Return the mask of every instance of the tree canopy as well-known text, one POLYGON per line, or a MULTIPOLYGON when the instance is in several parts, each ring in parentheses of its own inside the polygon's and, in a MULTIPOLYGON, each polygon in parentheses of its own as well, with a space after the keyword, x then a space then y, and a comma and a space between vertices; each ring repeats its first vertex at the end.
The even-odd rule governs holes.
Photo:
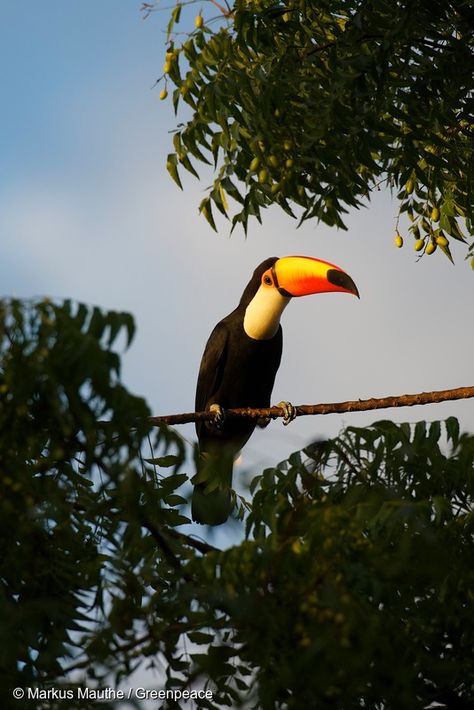
POLYGON ((274 204, 303 221, 311 218, 344 228, 344 213, 370 199, 371 194, 385 184, 395 192, 400 206, 395 228, 397 246, 402 246, 401 231, 411 232, 417 252, 432 254, 438 246, 450 259, 452 239, 466 243, 465 255, 473 256, 474 154, 473 92, 474 86, 474 8, 468 0, 376 0, 240 0, 224 7, 211 0, 190 28, 189 13, 178 28, 183 3, 178 0, 168 27, 168 46, 164 67, 162 98, 166 98, 168 84, 174 84, 173 103, 183 121, 174 133, 174 152, 168 156, 168 170, 179 185, 180 166, 196 175, 195 161, 214 164, 215 178, 199 209, 214 227, 213 208, 246 227, 251 216, 261 219, 261 209, 274 204))
POLYGON ((179 698, 193 697, 197 707, 239 706, 266 708, 425 708, 435 701, 442 707, 468 707, 472 698, 473 478, 474 436, 460 433, 456 419, 413 426, 382 421, 364 429, 349 427, 333 440, 319 441, 253 477, 248 501, 237 498, 237 515, 246 514, 244 541, 224 551, 178 529, 188 518, 189 479, 194 473, 192 453, 176 432, 163 426, 151 433, 145 401, 128 393, 120 381, 120 359, 115 348, 134 334, 131 317, 71 303, 5 301, 0 308, 0 627, 2 631, 0 669, 2 708, 19 707, 11 690, 32 688, 20 707, 49 710, 118 707, 114 700, 97 699, 93 691, 127 681, 140 665, 158 670, 157 687, 174 694, 161 707, 183 707, 179 698))

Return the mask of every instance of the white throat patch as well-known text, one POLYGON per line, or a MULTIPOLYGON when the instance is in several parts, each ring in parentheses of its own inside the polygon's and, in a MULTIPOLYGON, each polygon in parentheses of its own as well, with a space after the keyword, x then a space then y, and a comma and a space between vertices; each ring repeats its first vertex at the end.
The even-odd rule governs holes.
POLYGON ((256 294, 250 302, 246 309, 243 323, 245 333, 251 338, 257 340, 266 340, 272 338, 276 333, 278 329, 281 315, 291 298, 282 296, 276 288, 272 288, 260 286, 256 294))

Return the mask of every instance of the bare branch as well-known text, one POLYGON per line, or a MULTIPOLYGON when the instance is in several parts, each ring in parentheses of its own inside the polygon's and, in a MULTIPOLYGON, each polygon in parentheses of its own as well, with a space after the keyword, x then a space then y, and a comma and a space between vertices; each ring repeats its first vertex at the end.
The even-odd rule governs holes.
POLYGON ((170 537, 172 537, 182 543, 191 547, 204 554, 210 552, 221 552, 220 549, 215 547, 204 541, 179 532, 173 528, 168 528, 165 533, 170 537))
POLYGON ((166 532, 165 534, 154 524, 144 516, 141 516, 141 523, 149 532, 156 542, 158 546, 162 551, 164 556, 170 565, 176 570, 180 570, 180 562, 174 553, 166 538, 166 532))
POLYGON ((224 17, 229 17, 233 12, 233 8, 231 9, 227 4, 227 9, 225 8, 215 0, 210 0, 210 2, 216 6, 221 12, 224 17))
MULTIPOLYGON (((311 405, 299 405, 295 407, 296 416, 315 415, 323 415, 337 413, 356 412, 380 409, 430 404, 474 397, 474 387, 461 387, 453 389, 395 396, 348 401, 339 403, 330 403, 311 405)), ((174 425, 200 421, 211 421, 215 417, 211 411, 149 417, 149 422, 154 425, 164 424, 169 425, 174 425)), ((226 418, 244 417, 251 418, 268 418, 275 419, 286 415, 280 406, 274 406, 269 408, 254 409, 250 408, 239 408, 226 410, 226 418)))

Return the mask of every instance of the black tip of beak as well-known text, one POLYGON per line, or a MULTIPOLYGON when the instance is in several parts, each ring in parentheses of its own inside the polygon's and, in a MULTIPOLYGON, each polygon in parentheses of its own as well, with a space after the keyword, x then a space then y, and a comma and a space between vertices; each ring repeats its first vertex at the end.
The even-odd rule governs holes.
POLYGON ((327 273, 327 280, 334 285, 342 288, 360 298, 359 292, 355 284, 349 275, 342 271, 335 269, 329 269, 327 273))

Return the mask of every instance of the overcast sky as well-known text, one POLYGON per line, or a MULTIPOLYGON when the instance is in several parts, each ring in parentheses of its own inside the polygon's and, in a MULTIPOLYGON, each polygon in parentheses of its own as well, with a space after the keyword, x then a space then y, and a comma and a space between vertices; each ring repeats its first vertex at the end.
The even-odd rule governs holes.
MULTIPOLYGON (((295 405, 428 391, 472 384, 473 353, 472 306, 474 276, 458 248, 455 268, 439 252, 418 262, 409 238, 401 251, 392 245, 396 208, 387 192, 379 192, 365 210, 349 214, 347 233, 311 223, 297 230, 296 223, 276 209, 265 212, 263 226, 252 223, 246 240, 241 231, 229 236, 229 226, 222 221, 217 236, 196 210, 207 182, 186 179, 183 193, 172 183, 165 170, 166 155, 171 149, 170 131, 177 125, 169 102, 160 102, 154 82, 163 70, 165 11, 143 21, 138 0, 4 2, 0 5, 1 99, 0 166, 1 283, 3 295, 66 297, 134 313, 138 328, 136 340, 124 359, 124 381, 131 390, 146 397, 155 415, 192 410, 196 376, 205 342, 214 324, 234 308, 255 266, 266 257, 302 254, 319 257, 342 266, 359 286, 361 300, 338 293, 295 299, 283 314, 284 354, 272 401, 291 400, 295 405)), ((285 428, 277 421, 251 439, 244 452, 244 465, 257 470, 275 463, 314 438, 336 434, 344 424, 362 425, 381 418, 410 421, 458 416, 463 428, 474 429, 474 405, 472 401, 353 415, 301 418, 285 428)), ((195 433, 191 425, 181 430, 191 440, 195 433)))

